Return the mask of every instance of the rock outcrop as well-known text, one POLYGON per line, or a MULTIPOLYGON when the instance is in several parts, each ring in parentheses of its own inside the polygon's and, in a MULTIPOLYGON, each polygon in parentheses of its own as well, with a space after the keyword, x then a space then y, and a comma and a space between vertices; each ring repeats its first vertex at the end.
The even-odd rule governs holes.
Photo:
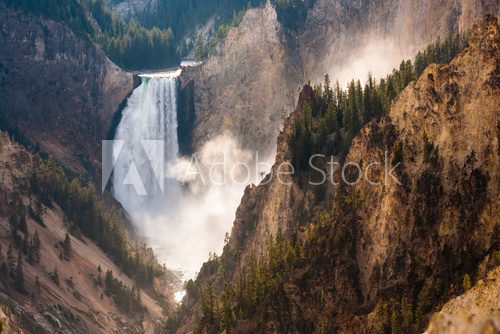
POLYGON ((274 8, 269 3, 264 6, 248 10, 239 26, 230 30, 223 42, 217 48, 214 53, 201 67, 186 71, 187 76, 181 79, 185 81, 194 80, 195 84, 194 96, 196 111, 196 120, 193 133, 193 145, 196 150, 206 141, 228 131, 237 137, 243 148, 247 149, 264 148, 267 152, 261 153, 272 153, 275 147, 275 138, 282 119, 281 108, 291 110, 297 93, 296 88, 298 84, 297 69, 300 65, 290 56, 292 54, 284 40, 284 33, 278 21, 274 8))
POLYGON ((46 152, 78 172, 96 174, 99 169, 101 140, 105 140, 112 123, 113 116, 121 103, 133 89, 134 82, 132 74, 125 72, 111 62, 100 49, 91 42, 74 34, 68 27, 61 23, 25 14, 5 7, 4 3, 0 3, 0 98, 0 110, 9 124, 9 128, 15 128, 30 141, 40 146, 41 150, 46 152))
POLYGON ((498 300, 500 296, 500 266, 491 271, 484 280, 479 280, 475 286, 461 295, 447 302, 440 311, 432 316, 430 323, 424 334, 465 334, 498 333, 500 330, 500 306, 498 300))

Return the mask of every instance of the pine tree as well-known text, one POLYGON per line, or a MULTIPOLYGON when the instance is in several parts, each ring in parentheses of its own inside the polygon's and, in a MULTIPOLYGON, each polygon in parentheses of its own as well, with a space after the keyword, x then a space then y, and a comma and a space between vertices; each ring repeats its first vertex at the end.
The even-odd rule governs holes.
POLYGON ((201 301, 201 309, 203 316, 202 322, 208 333, 214 333, 218 332, 217 320, 216 316, 215 307, 215 293, 212 281, 209 281, 202 290, 201 301))
POLYGON ((41 254, 40 253, 41 244, 38 233, 36 230, 35 233, 30 243, 28 255, 28 261, 30 264, 34 264, 34 263, 38 264, 40 261, 41 254))
POLYGON ((28 232, 26 219, 25 218, 22 214, 18 221, 18 229, 26 235, 28 232))
POLYGON ((29 244, 30 246, 29 239, 29 234, 25 233, 22 242, 20 246, 22 253, 26 255, 29 251, 29 244))
POLYGON ((134 279, 132 290, 132 298, 135 300, 136 304, 141 304, 142 302, 141 292, 138 279, 136 276, 136 279, 134 279))
POLYGON ((328 105, 326 117, 327 120, 328 130, 329 133, 336 132, 340 129, 338 119, 336 106, 332 100, 328 105))
POLYGON ((226 283, 222 295, 221 316, 226 333, 231 333, 233 328, 235 319, 234 314, 232 308, 232 300, 233 290, 230 283, 226 283))
POLYGON ((97 269, 98 273, 97 285, 100 286, 102 286, 102 276, 101 278, 102 269, 100 265, 99 265, 97 269))
POLYGON ((15 287, 20 291, 24 291, 24 282, 23 263, 22 254, 23 253, 19 252, 18 257, 16 269, 15 278, 15 287))
POLYGON ((372 79, 370 75, 368 83, 365 84, 363 95, 363 113, 362 118, 363 124, 366 124, 371 118, 373 114, 372 107, 372 82, 371 84, 372 79))
POLYGON ((114 290, 114 281, 113 274, 111 270, 109 270, 106 272, 105 279, 105 291, 104 291, 106 295, 111 296, 114 290))
POLYGON ((35 296, 39 296, 41 293, 41 285, 38 275, 37 275, 35 279, 34 291, 35 295, 35 296))
POLYGON ((57 266, 56 266, 51 274, 51 277, 54 283, 58 286, 60 285, 58 269, 57 266))
POLYGON ((12 278, 13 276, 14 278, 15 257, 14 259, 12 244, 11 246, 10 244, 7 253, 7 267, 8 271, 12 278))
POLYGON ((61 244, 61 245, 63 249, 63 256, 65 260, 70 260, 71 255, 72 251, 71 244, 71 239, 68 233, 67 232, 64 240, 61 244))
POLYGON ((331 84, 330 79, 328 74, 325 75, 324 83, 323 96, 322 94, 323 103, 327 106, 332 102, 333 98, 333 92, 331 88, 331 84))
POLYGON ((464 277, 463 282, 463 287, 464 291, 468 291, 467 290, 471 289, 472 285, 470 276, 467 273, 464 277))
POLYGON ((344 113, 344 118, 343 123, 348 132, 349 136, 352 138, 355 133, 357 114, 356 91, 356 85, 353 79, 349 84, 347 94, 346 109, 344 113))
POLYGON ((355 94, 356 107, 355 120, 355 132, 356 132, 361 128, 364 123, 363 122, 363 117, 365 113, 364 109, 363 96, 363 92, 359 78, 356 83, 355 94))

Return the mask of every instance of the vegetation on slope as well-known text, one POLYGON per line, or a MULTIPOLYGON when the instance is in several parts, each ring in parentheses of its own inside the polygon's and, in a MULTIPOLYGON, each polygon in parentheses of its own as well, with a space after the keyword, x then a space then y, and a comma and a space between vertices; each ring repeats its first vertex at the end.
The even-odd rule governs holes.
MULTIPOLYGON (((127 22, 113 14, 104 0, 70 0, 63 4, 60 0, 2 0, 9 6, 67 24, 76 34, 99 45, 116 64, 130 70, 163 68, 178 65, 179 57, 194 48, 196 59, 205 59, 219 42, 225 38, 230 27, 238 25, 247 9, 261 5, 266 2, 262 0, 225 0, 209 1, 195 0, 191 1, 179 0, 159 1, 154 8, 147 8, 143 13, 137 13, 133 19, 127 22), (211 36, 195 36, 188 45, 184 45, 184 37, 192 33, 196 27, 204 24, 213 18, 215 21, 215 33, 211 36)), ((271 0, 277 11, 278 19, 286 30, 291 32, 299 30, 305 22, 308 11, 314 4, 316 0, 271 0)), ((115 5, 121 1, 111 1, 115 5)))
POLYGON ((338 82, 332 88, 328 75, 325 76, 324 84, 314 86, 315 95, 310 104, 306 106, 303 114, 296 119, 289 141, 293 156, 293 165, 300 170, 308 169, 309 157, 313 154, 338 155, 347 153, 352 139, 362 127, 372 119, 387 114, 393 99, 412 81, 419 77, 425 68, 432 63, 446 64, 457 54, 467 46, 467 35, 451 34, 442 42, 437 41, 426 48, 423 52, 419 52, 413 62, 409 60, 402 61, 399 67, 386 77, 378 81, 369 76, 366 85, 362 86, 360 80, 350 82, 347 89, 342 89, 338 82))
MULTIPOLYGON (((142 13, 137 13, 133 16, 143 25, 149 28, 158 27, 172 30, 177 37, 178 52, 182 55, 194 48, 196 59, 205 59, 219 42, 225 38, 229 29, 239 24, 247 9, 263 5, 268 0, 216 0, 212 1, 194 0, 190 1, 180 0, 169 0, 165 1, 159 1, 152 7, 147 7, 142 13), (196 27, 202 26, 214 18, 215 32, 210 36, 193 36, 188 45, 184 45, 184 38, 192 34, 196 27)), ((271 0, 272 5, 276 8, 278 19, 287 32, 297 32, 302 28, 307 18, 308 11, 314 4, 316 0, 271 0)), ((111 1, 115 5, 128 0, 111 1)))
POLYGON ((141 286, 151 286, 154 277, 161 275, 164 269, 157 264, 141 260, 138 246, 131 246, 123 226, 120 214, 107 206, 97 196, 94 184, 82 185, 77 178, 68 179, 63 169, 52 160, 39 162, 33 172, 31 180, 31 190, 45 206, 52 206, 54 202, 60 206, 69 222, 78 230, 88 237, 96 241, 100 248, 110 255, 128 276, 133 277, 141 286))
POLYGON ((154 27, 147 29, 135 22, 126 22, 112 14, 102 0, 71 0, 62 2, 58 0, 3 0, 8 6, 23 10, 28 13, 64 23, 72 29, 74 33, 83 38, 94 42, 100 46, 107 54, 109 58, 117 64, 127 69, 163 68, 178 65, 178 60, 174 35, 171 29, 161 29, 154 27))
POLYGON ((235 27, 239 25, 246 11, 242 10, 237 14, 235 14, 231 22, 227 24, 220 24, 215 35, 211 36, 205 41, 202 36, 197 36, 195 47, 195 59, 201 60, 207 58, 215 48, 227 35, 231 27, 235 27))
MULTIPOLYGON (((144 305, 151 305, 150 297, 158 299, 165 311, 171 306, 155 287, 155 282, 163 282, 167 270, 157 262, 150 251, 131 240, 124 226, 125 222, 121 213, 110 203, 105 204, 91 183, 84 185, 77 179, 67 175, 63 168, 50 159, 44 160, 36 156, 32 156, 19 146, 12 145, 9 140, 1 143, 6 149, 2 158, 5 166, 5 159, 13 159, 12 164, 8 163, 4 171, 5 183, 0 184, 3 196, 0 206, 0 217, 5 224, 0 249, 0 284, 8 294, 17 293, 30 297, 34 301, 47 301, 47 285, 37 276, 33 276, 33 271, 50 279, 58 287, 63 288, 65 282, 68 288, 63 291, 71 293, 76 300, 86 303, 90 300, 83 292, 84 286, 67 273, 74 269, 74 265, 82 265, 82 255, 86 260, 100 262, 109 269, 108 258, 122 270, 113 269, 119 276, 114 278, 110 268, 104 277, 100 265, 96 265, 97 272, 89 273, 90 283, 95 289, 95 294, 102 287, 103 294, 110 297, 121 312, 135 319, 146 314, 139 288, 143 288, 147 296, 144 305), (100 252, 93 253, 89 239, 94 240, 99 247, 108 257, 100 252), (122 271, 132 280, 127 284, 122 281, 122 271), (62 226, 64 234, 58 236, 58 228, 53 224, 62 226), (58 253, 60 262, 52 262, 48 268, 47 263, 57 258, 58 253), (47 244, 47 236, 56 240, 47 244), (18 163, 23 164, 23 170, 16 167, 18 163), (104 259, 99 260, 99 253, 104 259), (9 145, 15 146, 13 151, 9 145)), ((1 140, 7 138, 6 134, 0 132, 1 140)))

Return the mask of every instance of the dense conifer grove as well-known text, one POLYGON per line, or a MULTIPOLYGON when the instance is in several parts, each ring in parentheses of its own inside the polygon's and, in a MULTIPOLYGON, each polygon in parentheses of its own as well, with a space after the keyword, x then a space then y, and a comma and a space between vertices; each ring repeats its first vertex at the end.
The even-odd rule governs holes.
POLYGON ((112 14, 110 10, 102 0, 71 0, 67 1, 57 0, 3 0, 9 6, 23 10, 28 13, 68 24, 74 33, 86 40, 95 42, 106 52, 109 58, 117 64, 127 69, 133 70, 171 67, 178 64, 175 39, 171 29, 161 29, 154 27, 147 29, 134 21, 126 22, 112 14), (96 25, 89 17, 94 17, 96 25))

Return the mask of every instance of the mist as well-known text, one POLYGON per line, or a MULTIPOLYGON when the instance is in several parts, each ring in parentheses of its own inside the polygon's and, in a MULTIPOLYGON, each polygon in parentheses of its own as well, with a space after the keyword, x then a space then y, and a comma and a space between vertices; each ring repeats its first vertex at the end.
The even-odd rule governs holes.
POLYGON ((338 81, 342 87, 346 87, 351 80, 360 80, 363 85, 366 82, 370 73, 374 78, 379 79, 383 78, 390 74, 394 68, 398 68, 402 60, 411 59, 413 60, 415 51, 408 48, 408 46, 403 47, 393 38, 372 35, 360 41, 362 46, 357 48, 344 50, 342 55, 331 51, 332 57, 326 60, 324 66, 318 66, 322 69, 330 69, 325 73, 318 75, 318 83, 323 80, 324 74, 328 73, 332 82, 338 81))
POLYGON ((225 234, 230 232, 235 216, 236 211, 246 186, 251 183, 258 183, 258 175, 271 169, 270 160, 255 166, 257 153, 241 149, 236 141, 230 134, 226 133, 206 142, 197 153, 190 157, 181 157, 174 163, 166 167, 165 175, 170 181, 166 185, 165 196, 153 200, 140 210, 131 214, 138 233, 151 244, 160 261, 173 269, 181 269, 192 273, 196 272, 207 259, 210 253, 220 254, 224 245, 225 234), (168 185, 173 179, 182 186, 169 189, 168 185))

